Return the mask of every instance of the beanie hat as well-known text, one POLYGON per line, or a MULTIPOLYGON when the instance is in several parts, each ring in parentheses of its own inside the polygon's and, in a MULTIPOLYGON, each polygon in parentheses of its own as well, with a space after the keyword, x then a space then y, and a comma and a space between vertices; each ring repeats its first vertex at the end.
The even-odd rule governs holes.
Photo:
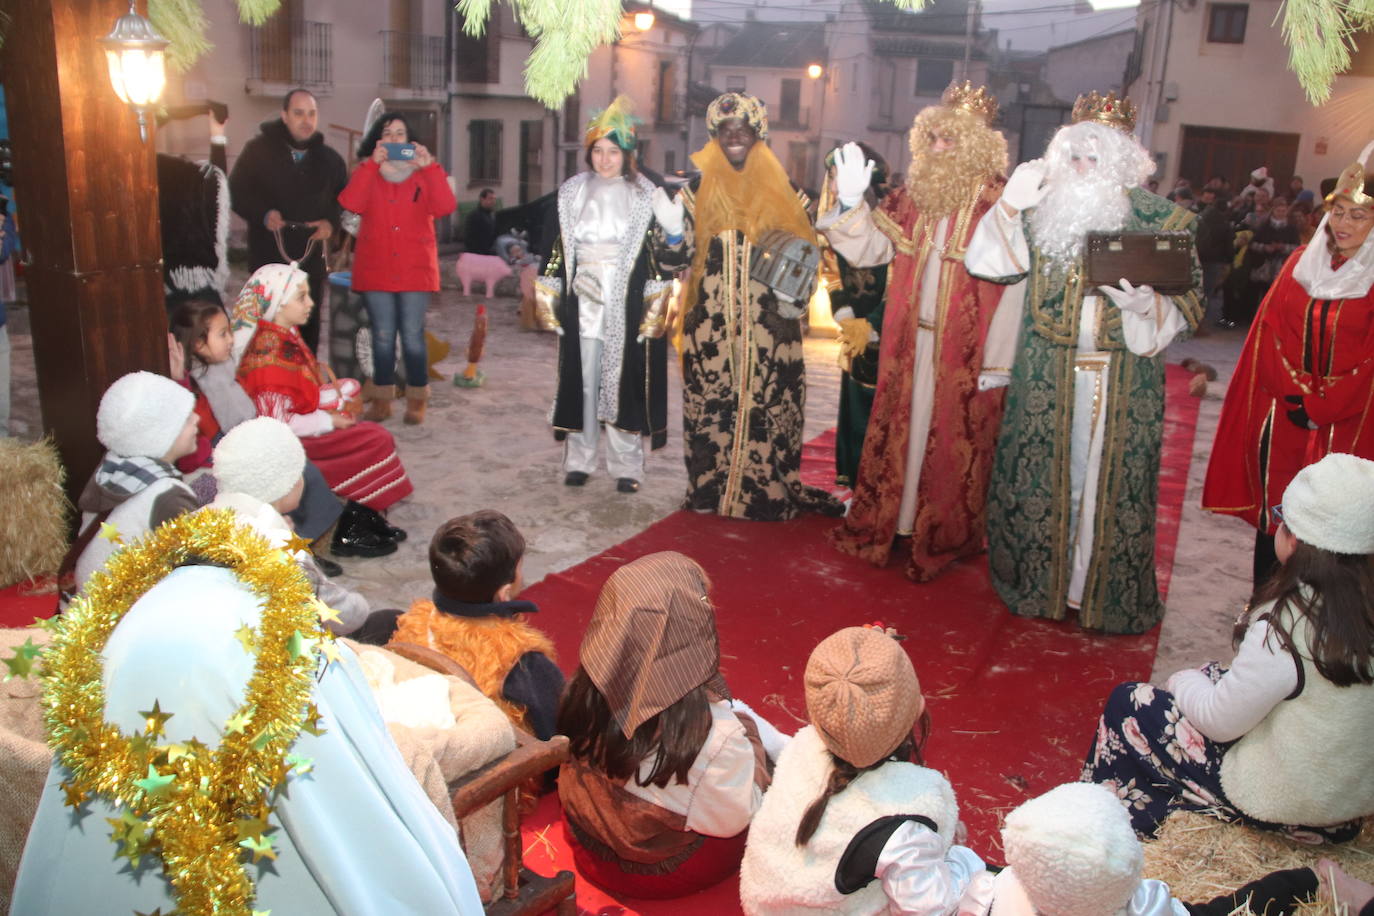
POLYGON ((1285 489, 1282 502, 1282 516, 1285 525, 1296 538, 1315 547, 1335 553, 1361 555, 1374 553, 1374 462, 1350 454, 1332 453, 1300 471, 1285 489))
POLYGON ((243 493, 266 503, 271 503, 288 494, 301 478, 306 462, 304 449, 295 433, 281 421, 267 417, 260 417, 239 424, 222 438, 213 453, 213 471, 221 492, 243 493))
POLYGON ((1062 916, 1112 916, 1127 904, 1140 881, 1144 853, 1121 803, 1112 791, 1101 785, 1089 783, 1064 784, 1020 805, 1007 816, 1001 835, 1007 861, 1037 912, 1062 916))
POLYGON ((876 630, 862 627, 851 627, 840 630, 823 640, 810 655, 804 676, 807 708, 810 719, 829 751, 857 768, 867 767, 887 757, 905 740, 926 706, 911 660, 892 638, 876 630))
POLYGON ((147 457, 160 459, 170 451, 195 406, 195 399, 188 389, 167 377, 144 371, 137 371, 123 376, 110 385, 101 398, 97 414, 97 438, 109 452, 126 457, 147 457))

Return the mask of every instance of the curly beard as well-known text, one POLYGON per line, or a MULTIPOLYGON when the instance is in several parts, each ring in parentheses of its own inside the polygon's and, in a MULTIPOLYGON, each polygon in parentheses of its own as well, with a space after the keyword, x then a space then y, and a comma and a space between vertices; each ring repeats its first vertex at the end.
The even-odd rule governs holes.
POLYGON ((944 153, 925 152, 913 162, 907 178, 906 186, 913 202, 921 212, 934 214, 948 214, 966 204, 977 192, 979 186, 986 176, 971 169, 955 149, 944 153))

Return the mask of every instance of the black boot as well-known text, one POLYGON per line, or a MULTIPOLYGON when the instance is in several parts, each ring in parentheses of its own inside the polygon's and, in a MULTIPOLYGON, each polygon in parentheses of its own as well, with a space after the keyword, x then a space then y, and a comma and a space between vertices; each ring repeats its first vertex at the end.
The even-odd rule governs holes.
POLYGON ((338 556, 353 556, 371 558, 385 556, 393 553, 398 549, 394 540, 382 536, 375 531, 369 517, 358 510, 364 508, 354 503, 349 503, 345 508, 336 525, 330 548, 331 552, 338 556))
POLYGON ((384 539, 399 543, 407 539, 407 534, 403 529, 390 525, 380 513, 360 503, 350 501, 347 508, 355 510, 361 517, 366 518, 369 529, 384 539))

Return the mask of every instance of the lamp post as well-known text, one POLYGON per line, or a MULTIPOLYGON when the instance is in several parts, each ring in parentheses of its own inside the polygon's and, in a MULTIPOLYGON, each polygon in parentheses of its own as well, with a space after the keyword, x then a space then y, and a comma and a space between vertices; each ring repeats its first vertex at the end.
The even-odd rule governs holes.
POLYGON ((155 31, 151 23, 137 13, 134 0, 130 0, 129 12, 117 19, 110 33, 100 40, 106 55, 109 75, 113 89, 121 101, 133 108, 137 116, 142 141, 148 141, 146 114, 160 101, 166 83, 165 50, 170 43, 155 31))

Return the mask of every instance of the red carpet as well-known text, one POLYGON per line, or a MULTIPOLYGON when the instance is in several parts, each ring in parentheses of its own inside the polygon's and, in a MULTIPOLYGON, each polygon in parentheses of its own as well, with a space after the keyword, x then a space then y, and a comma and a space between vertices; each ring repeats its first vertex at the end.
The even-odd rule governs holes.
POLYGON ((50 618, 56 611, 56 596, 54 580, 50 578, 36 581, 22 582, 0 590, 0 627, 9 628, 25 627, 33 623, 36 618, 50 618))
MULTIPOLYGON (((776 524, 749 523, 679 511, 626 542, 565 572, 550 575, 523 595, 543 608, 537 622, 556 642, 564 670, 575 669, 577 646, 601 585, 613 570, 630 559, 661 550, 678 550, 698 560, 713 579, 722 651, 722 670, 733 692, 788 733, 805 724, 802 673, 811 648, 838 627, 879 620, 902 631, 926 695, 933 724, 926 761, 951 776, 969 832, 969 845, 992 862, 1002 861, 997 832, 1003 814, 1025 799, 1076 777, 1105 695, 1119 681, 1148 678, 1153 663, 1158 631, 1134 637, 1091 636, 1072 626, 1008 615, 989 584, 985 560, 960 566, 927 586, 908 582, 897 564, 881 570, 835 551, 823 539, 835 521, 814 516, 776 524)), ((1162 462, 1157 554, 1161 589, 1168 587, 1199 402, 1187 396, 1187 372, 1170 365, 1167 418, 1162 462)), ((738 913, 737 881, 729 881, 689 898, 660 902, 618 900, 582 881, 577 897, 583 913, 738 913)), ((557 802, 548 797, 524 825, 528 864, 541 873, 572 866, 562 843, 557 802)), ((810 483, 827 486, 833 477, 833 431, 807 444, 804 475, 810 483)))

